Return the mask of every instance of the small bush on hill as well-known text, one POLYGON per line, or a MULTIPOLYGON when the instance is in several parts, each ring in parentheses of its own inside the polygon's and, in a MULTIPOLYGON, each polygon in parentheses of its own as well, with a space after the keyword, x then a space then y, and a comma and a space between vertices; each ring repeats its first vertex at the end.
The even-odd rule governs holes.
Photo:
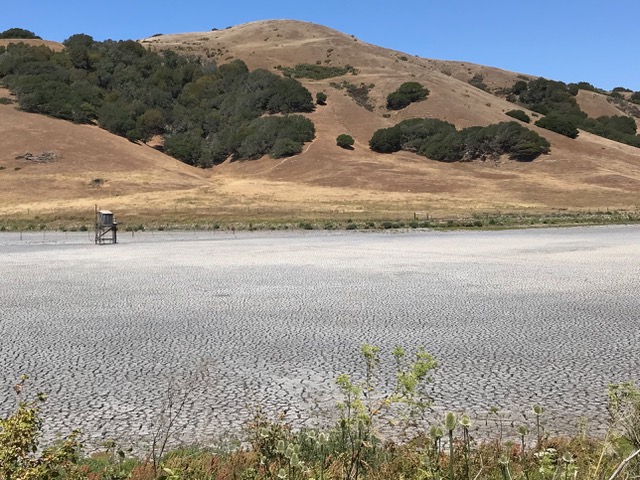
POLYGON ((507 111, 506 114, 507 115, 511 117, 522 121, 526 123, 530 123, 530 118, 523 110, 515 109, 513 110, 507 111))
POLYGON ((369 92, 375 86, 372 84, 368 84, 361 83, 359 86, 346 81, 339 83, 331 83, 331 86, 338 89, 345 89, 348 95, 354 100, 356 104, 365 108, 370 111, 374 110, 374 105, 370 103, 369 92))
POLYGON ((316 103, 319 105, 326 105, 327 97, 327 95, 323 92, 318 92, 316 95, 316 103))
POLYGON ((342 67, 334 66, 327 66, 315 64, 298 64, 294 67, 277 67, 286 76, 297 78, 306 78, 318 80, 342 76, 350 73, 356 75, 357 71, 354 67, 347 65, 342 67))
POLYGON ((340 134, 336 139, 336 144, 340 147, 344 149, 353 149, 354 141, 353 137, 349 135, 345 134, 340 134))
POLYGON ((428 89, 417 82, 404 82, 398 89, 387 96, 387 109, 392 110, 399 110, 405 108, 411 103, 420 101, 426 98, 430 93, 428 89))
POLYGON ((511 90, 511 92, 515 95, 519 95, 523 92, 527 90, 528 86, 527 82, 522 80, 518 80, 513 86, 511 90))
POLYGON ((484 91, 488 91, 488 87, 484 82, 484 76, 481 74, 476 74, 467 82, 471 85, 484 91))
POLYGON ((629 99, 632 102, 638 104, 640 104, 640 91, 637 91, 632 94, 629 99))

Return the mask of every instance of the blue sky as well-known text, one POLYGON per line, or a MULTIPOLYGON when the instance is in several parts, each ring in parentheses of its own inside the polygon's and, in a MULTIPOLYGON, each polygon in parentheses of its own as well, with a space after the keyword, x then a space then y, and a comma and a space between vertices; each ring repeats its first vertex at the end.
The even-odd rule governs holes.
POLYGON ((83 0, 21 0, 4 9, 0 21, 0 31, 13 27, 26 28, 47 39, 62 41, 74 33, 86 33, 97 39, 139 39, 158 33, 205 31, 263 19, 293 19, 314 22, 351 34, 366 42, 429 58, 467 61, 569 82, 586 81, 605 89, 621 86, 640 91, 640 56, 638 29, 640 1, 636 0, 487 0, 411 0, 403 2, 388 0, 325 0, 319 3, 300 0, 243 1, 187 0, 115 0, 99 2, 83 0))

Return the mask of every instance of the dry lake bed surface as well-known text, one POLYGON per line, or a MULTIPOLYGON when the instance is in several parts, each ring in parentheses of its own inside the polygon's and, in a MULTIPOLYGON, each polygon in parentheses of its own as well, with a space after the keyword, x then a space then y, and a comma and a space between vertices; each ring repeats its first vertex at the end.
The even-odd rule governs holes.
POLYGON ((156 427, 170 386, 189 391, 174 440, 180 442, 208 441, 239 433, 257 404, 271 416, 282 412, 296 426, 326 424, 335 418, 336 376, 363 371, 358 351, 362 342, 378 345, 384 354, 382 380, 392 381, 391 349, 398 344, 412 350, 422 345, 440 361, 430 390, 435 401, 432 418, 441 418, 443 410, 466 411, 476 418, 477 435, 489 434, 495 423, 482 420, 492 406, 499 407, 508 431, 512 422, 533 424, 532 404, 545 406, 543 421, 551 433, 572 433, 580 420, 593 433, 601 433, 606 419, 606 388, 611 382, 640 381, 640 226, 603 227, 483 232, 244 232, 166 232, 122 233, 119 245, 95 246, 86 233, 1 233, 0 241, 0 414, 6 415, 16 406, 12 387, 21 373, 32 375, 31 392, 44 391, 50 395, 44 410, 47 438, 80 427, 89 446, 107 439, 144 444, 156 427))

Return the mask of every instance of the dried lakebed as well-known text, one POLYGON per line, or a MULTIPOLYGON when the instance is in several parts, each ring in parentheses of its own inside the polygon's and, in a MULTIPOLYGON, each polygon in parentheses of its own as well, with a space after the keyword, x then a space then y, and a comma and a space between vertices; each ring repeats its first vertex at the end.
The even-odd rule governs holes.
MULTIPOLYGON (((166 401, 168 384, 190 390, 174 441, 207 442, 226 433, 238 434, 256 404, 272 415, 282 411, 295 426, 326 424, 335 416, 336 376, 362 370, 358 350, 363 342, 378 345, 387 353, 397 344, 410 349, 422 345, 439 360, 440 367, 433 375, 434 418, 448 408, 477 415, 476 428, 491 430, 482 418, 493 405, 517 426, 536 402, 547 408, 543 420, 551 432, 573 433, 580 415, 592 433, 601 432, 606 418, 606 388, 609 383, 640 379, 640 294, 640 226, 605 227, 487 232, 410 232, 184 233, 167 232, 123 234, 119 245, 94 247, 86 233, 0 233, 0 413, 6 415, 16 406, 12 386, 22 372, 33 376, 31 392, 44 391, 51 395, 44 409, 47 438, 80 427, 89 446, 111 437, 144 448, 166 401)), ((392 382, 391 368, 385 368, 381 376, 392 382)))

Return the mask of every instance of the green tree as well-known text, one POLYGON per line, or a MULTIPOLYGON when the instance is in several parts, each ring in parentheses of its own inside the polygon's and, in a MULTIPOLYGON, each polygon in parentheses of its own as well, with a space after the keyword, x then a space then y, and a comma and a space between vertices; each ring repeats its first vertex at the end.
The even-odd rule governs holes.
POLYGON ((317 92, 316 97, 316 103, 319 105, 326 105, 327 97, 326 93, 322 92, 317 92))
POLYGON ((289 138, 278 138, 274 143, 271 149, 270 153, 270 157, 275 159, 293 156, 301 153, 303 148, 303 144, 295 141, 289 138))
POLYGON ((402 133, 399 129, 392 127, 393 128, 380 129, 375 132, 370 140, 369 145, 372 150, 381 153, 393 153, 401 150, 402 146, 402 133))
POLYGON ((518 80, 513 86, 511 90, 512 94, 519 95, 527 90, 528 86, 527 82, 522 80, 518 80))
POLYGON ((426 98, 430 93, 428 89, 417 82, 404 82, 398 89, 387 96, 387 109, 392 110, 399 110, 404 108, 411 103, 420 101, 426 98))
POLYGON ((155 135, 164 133, 165 125, 165 121, 163 113, 160 109, 154 108, 145 111, 145 113, 138 117, 136 121, 136 129, 139 133, 142 140, 146 142, 155 135))
POLYGON ((530 118, 523 110, 515 109, 513 110, 507 111, 506 114, 507 115, 511 117, 522 121, 526 123, 530 123, 530 118))
POLYGON ((345 134, 341 134, 336 138, 336 142, 338 146, 344 149, 348 149, 351 150, 353 149, 354 141, 353 137, 349 135, 345 134))
POLYGON ((0 39, 41 39, 41 37, 37 36, 31 31, 19 28, 11 28, 0 33, 0 39))
POLYGON ((579 133, 575 121, 568 117, 567 116, 555 113, 551 113, 535 122, 535 125, 555 132, 570 138, 577 138, 579 133))
POLYGON ((164 147, 164 151, 168 154, 190 165, 199 165, 200 161, 202 144, 202 139, 200 136, 193 133, 177 133, 169 135, 165 138, 164 147))

